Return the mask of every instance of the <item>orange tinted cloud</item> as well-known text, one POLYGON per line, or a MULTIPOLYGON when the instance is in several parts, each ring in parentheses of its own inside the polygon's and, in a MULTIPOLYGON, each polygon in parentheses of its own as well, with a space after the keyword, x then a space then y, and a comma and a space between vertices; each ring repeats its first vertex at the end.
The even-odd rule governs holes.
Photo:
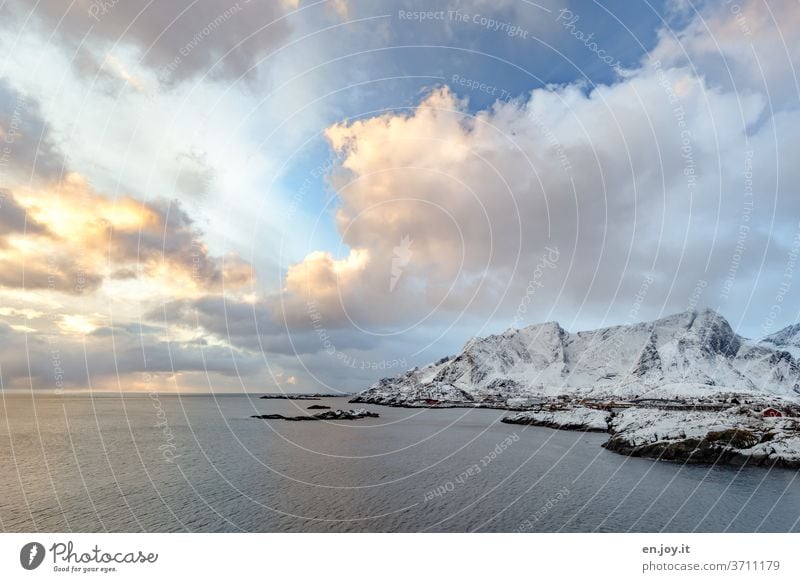
POLYGON ((82 294, 97 290, 106 279, 139 279, 151 283, 163 293, 181 296, 190 296, 226 287, 235 289, 252 283, 251 267, 234 254, 223 257, 212 256, 199 231, 188 216, 176 202, 160 201, 145 203, 126 195, 113 199, 95 191, 83 176, 72 173, 59 182, 48 182, 15 189, 7 198, 26 216, 30 227, 6 234, 0 246, 0 286, 33 289, 45 289, 72 294, 82 294))

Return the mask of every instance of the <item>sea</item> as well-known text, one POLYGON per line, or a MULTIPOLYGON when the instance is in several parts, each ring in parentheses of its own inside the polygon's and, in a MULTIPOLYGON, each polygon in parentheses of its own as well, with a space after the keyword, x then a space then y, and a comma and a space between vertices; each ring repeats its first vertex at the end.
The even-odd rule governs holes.
POLYGON ((304 415, 311 404, 352 409, 346 398, 323 398, 317 401, 261 399, 256 395, 92 394, 0 394, 0 530, 14 532, 678 532, 800 532, 800 480, 795 470, 681 464, 626 457, 601 448, 606 434, 562 431, 500 423, 504 411, 487 409, 423 409, 365 406, 381 416, 354 421, 296 422, 250 418, 256 414, 304 415))

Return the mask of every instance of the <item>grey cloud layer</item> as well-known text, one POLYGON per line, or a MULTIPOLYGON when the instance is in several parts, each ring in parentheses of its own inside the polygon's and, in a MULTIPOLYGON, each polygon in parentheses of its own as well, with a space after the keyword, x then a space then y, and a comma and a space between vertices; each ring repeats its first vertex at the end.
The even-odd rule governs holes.
POLYGON ((15 179, 29 180, 34 176, 44 176, 48 178, 56 178, 61 174, 64 163, 64 156, 60 151, 41 112, 39 104, 36 100, 16 90, 7 79, 0 77, 0 188, 6 187, 8 181, 15 179))
POLYGON ((178 0, 165 2, 145 0, 84 0, 68 3, 57 0, 42 0, 33 7, 29 3, 16 0, 9 9, 20 23, 31 13, 46 33, 54 32, 75 48, 82 44, 85 50, 100 50, 99 55, 83 52, 77 64, 86 72, 100 72, 103 52, 115 45, 134 45, 141 53, 143 63, 162 73, 162 82, 176 82, 200 75, 229 80, 256 73, 253 68, 259 59, 280 45, 290 32, 281 2, 263 2, 247 0, 178 0))
POLYGON ((20 358, 16 342, 19 335, 0 321, 0 361, 2 365, 4 382, 7 388, 25 388, 31 385, 36 389, 101 387, 110 388, 119 378, 123 389, 128 389, 125 379, 129 374, 195 372, 233 376, 251 377, 263 369, 263 358, 250 355, 225 347, 200 345, 187 342, 169 342, 148 333, 140 334, 138 330, 108 329, 89 337, 84 341, 75 341, 46 334, 30 334, 28 338, 28 358, 20 358), (110 343, 112 332, 114 343, 110 343))

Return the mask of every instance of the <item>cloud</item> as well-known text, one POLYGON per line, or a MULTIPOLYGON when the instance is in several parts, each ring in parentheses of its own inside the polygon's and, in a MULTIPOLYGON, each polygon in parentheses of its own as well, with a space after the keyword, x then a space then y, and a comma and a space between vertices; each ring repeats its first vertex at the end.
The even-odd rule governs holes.
POLYGON ((797 63, 800 59, 800 13, 795 2, 788 0, 769 2, 758 0, 748 0, 740 2, 706 3, 685 28, 677 31, 662 30, 659 35, 659 42, 650 55, 649 62, 661 61, 665 67, 680 66, 692 67, 702 74, 710 85, 745 94, 753 92, 763 94, 768 97, 773 107, 780 110, 796 103, 799 91, 797 63))
MULTIPOLYGON (((797 90, 793 80, 777 73, 758 84, 759 62, 734 51, 735 15, 711 9, 712 34, 721 36, 720 58, 734 60, 736 85, 721 82, 716 59, 706 58, 715 39, 697 33, 700 15, 680 34, 689 52, 688 60, 678 59, 667 32, 651 57, 610 85, 565 84, 538 89, 519 99, 502 101, 477 112, 445 85, 434 89, 415 107, 330 126, 325 134, 340 163, 330 182, 339 194, 336 223, 344 248, 370 259, 348 277, 336 277, 333 258, 314 253, 289 269, 287 284, 300 272, 307 285, 288 285, 284 306, 301 311, 296 297, 323 305, 330 324, 358 325, 374 331, 402 320, 404 326, 433 318, 444 326, 470 314, 489 322, 509 317, 529 296, 536 263, 553 248, 561 258, 541 290, 538 286, 528 315, 530 323, 555 312, 577 314, 583 306, 617 321, 640 309, 633 318, 688 307, 699 282, 707 290, 700 302, 745 311, 749 289, 769 297, 775 277, 785 268, 787 246, 797 228, 797 170, 788 153, 797 150, 797 90), (396 291, 387 284, 398 245, 407 238, 415 242, 396 291)), ((753 42, 767 60, 780 26, 788 46, 800 34, 754 2, 746 4, 753 42)), ((796 6, 780 5, 788 24, 797 18, 796 6)))
POLYGON ((200 75, 207 75, 213 79, 233 80, 243 76, 254 76, 256 66, 263 57, 280 46, 290 32, 281 3, 219 0, 181 0, 169 2, 151 2, 147 0, 128 0, 116 2, 93 0, 81 0, 66 4, 57 0, 42 0, 32 8, 28 3, 15 0, 8 9, 17 19, 4 18, 7 25, 18 26, 32 15, 44 34, 54 33, 74 49, 87 45, 92 54, 82 54, 80 65, 85 71, 87 66, 105 70, 105 74, 132 82, 132 76, 104 57, 98 57, 117 47, 131 46, 138 50, 144 65, 157 72, 164 83, 175 83, 200 75))
MULTIPOLYGON (((309 302, 322 303, 324 309, 335 309, 340 300, 339 293, 340 288, 348 288, 359 281, 361 274, 368 266, 370 259, 369 252, 363 249, 352 249, 346 258, 336 260, 331 253, 318 251, 310 254, 300 263, 290 266, 287 273, 284 290, 288 299, 302 301, 307 309, 309 302)), ((294 313, 291 307, 286 312, 294 313)), ((298 302, 295 307, 303 307, 298 302)))
POLYGON ((2 221, 19 223, 23 212, 29 217, 31 228, 26 232, 8 233, 2 238, 4 249, 0 256, 0 286, 30 289, 45 289, 73 294, 84 294, 96 291, 105 279, 122 280, 135 278, 154 283, 164 291, 177 296, 219 291, 225 286, 234 289, 252 284, 252 269, 234 253, 220 258, 211 255, 200 231, 178 203, 164 200, 146 203, 124 196, 114 200, 94 191, 83 177, 73 173, 56 183, 47 182, 33 187, 17 187, 13 198, 8 198, 2 221))
MULTIPOLYGON (((151 333, 140 334, 135 330, 101 328, 88 335, 89 323, 72 321, 80 330, 70 327, 69 334, 81 331, 80 341, 73 340, 70 335, 60 336, 38 332, 20 332, 0 320, 0 361, 5 388, 65 389, 70 388, 82 389, 91 386, 97 389, 131 389, 131 385, 142 373, 171 375, 195 372, 210 376, 204 380, 209 383, 211 376, 253 378, 263 371, 263 358, 223 346, 212 346, 190 341, 172 341, 151 333), (20 357, 18 345, 26 335, 28 357, 20 357), (109 347, 113 333, 113 350, 109 347)), ((163 381, 159 380, 146 387, 151 390, 163 388, 163 381)), ((180 388, 193 388, 191 384, 180 388)))
POLYGON ((102 282, 101 274, 85 269, 77 257, 82 250, 64 245, 60 237, 43 221, 31 214, 37 209, 21 205, 11 192, 0 191, 0 287, 28 290, 41 289, 76 295, 93 292, 99 288, 102 282))
POLYGON ((76 47, 71 63, 72 67, 81 79, 91 79, 93 88, 109 96, 116 98, 126 87, 138 93, 145 89, 145 81, 129 71, 121 59, 110 53, 103 55, 97 55, 87 46, 76 47))
MULTIPOLYGON (((20 205, 9 191, 0 190, 0 232, 4 235, 12 233, 26 233, 30 235, 41 235, 47 233, 47 228, 34 220, 28 218, 26 210, 20 205)), ((0 237, 0 246, 5 246, 5 240, 0 237)))
POLYGON ((210 295, 189 300, 185 299, 170 301, 149 311, 145 316, 146 320, 162 324, 167 327, 174 327, 192 331, 199 331, 204 334, 211 335, 244 349, 259 351, 259 335, 268 336, 275 334, 279 329, 267 305, 263 303, 250 303, 232 298, 210 295))
POLYGON ((0 258, 0 287, 28 290, 45 290, 74 295, 81 295, 91 293, 97 290, 102 284, 102 276, 94 272, 87 272, 80 262, 76 260, 67 252, 54 250, 42 257, 37 250, 32 256, 18 250, 0 258))
POLYGON ((215 177, 215 173, 214 168, 210 166, 205 153, 197 151, 181 152, 177 157, 178 173, 175 180, 176 184, 176 189, 187 196, 191 199, 203 198, 207 195, 215 177))
MULTIPOLYGON (((209 250, 204 234, 177 201, 156 197, 146 202, 126 194, 108 195, 95 189, 86 177, 61 164, 64 157, 51 138, 36 101, 20 95, 4 82, 0 84, 2 132, 1 151, 14 153, 2 159, 4 189, 0 191, 0 328, 4 339, 0 354, 5 386, 16 387, 32 381, 36 387, 53 387, 56 367, 60 384, 76 387, 97 386, 94 380, 113 381, 114 377, 140 373, 206 373, 226 376, 253 375, 264 369, 262 356, 252 351, 244 351, 207 333, 142 324, 141 312, 165 301, 222 296, 223 291, 237 297, 255 284, 253 269, 234 252, 218 256, 209 250)), ((186 158, 193 172, 203 173, 203 156, 195 155, 186 158)))
POLYGON ((7 79, 0 78, 0 185, 5 185, 6 181, 19 180, 29 180, 35 175, 56 178, 61 174, 64 163, 64 156, 60 153, 47 124, 44 119, 38 102, 15 89, 7 79))
MULTIPOLYGON (((223 257, 213 257, 203 239, 202 232, 196 228, 193 221, 178 202, 161 200, 145 204, 128 198, 125 203, 134 205, 133 212, 143 216, 143 221, 120 227, 112 224, 108 233, 111 258, 119 265, 134 265, 148 276, 157 277, 166 269, 168 276, 183 280, 184 285, 203 290, 220 290, 225 286, 234 289, 252 284, 252 269, 234 253, 223 257)), ((115 204, 117 209, 121 206, 118 200, 115 204)))
MULTIPOLYGON (((316 354, 327 349, 323 336, 327 335, 327 327, 338 328, 338 322, 319 321, 320 309, 314 304, 306 305, 306 309, 291 322, 284 319, 285 307, 277 295, 269 296, 253 301, 242 300, 234 296, 208 295, 203 297, 168 301, 151 309, 144 314, 143 319, 184 336, 198 334, 221 344, 229 345, 241 350, 256 354, 278 354, 289 355, 316 354)), ((377 340, 357 330, 345 332, 338 331, 336 337, 337 349, 355 349, 366 350, 376 346, 377 340)))

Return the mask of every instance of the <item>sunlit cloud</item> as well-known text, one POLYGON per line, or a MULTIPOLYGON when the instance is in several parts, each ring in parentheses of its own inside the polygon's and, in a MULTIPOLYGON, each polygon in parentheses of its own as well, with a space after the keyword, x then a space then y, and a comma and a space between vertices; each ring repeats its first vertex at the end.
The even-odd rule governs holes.
POLYGON ((136 90, 139 91, 143 90, 144 84, 142 80, 130 73, 121 60, 111 54, 107 54, 103 64, 103 68, 112 72, 118 77, 123 80, 136 90))
POLYGON ((6 307, 0 307, 0 316, 11 317, 23 317, 26 319, 35 319, 40 318, 45 315, 44 312, 29 308, 18 309, 6 307))
POLYGON ((58 323, 59 328, 63 331, 68 334, 87 335, 95 331, 99 327, 99 323, 98 323, 90 317, 79 315, 64 315, 58 323))
POLYGON ((25 325, 14 324, 10 324, 9 327, 15 331, 22 333, 28 333, 37 331, 36 329, 25 325))

